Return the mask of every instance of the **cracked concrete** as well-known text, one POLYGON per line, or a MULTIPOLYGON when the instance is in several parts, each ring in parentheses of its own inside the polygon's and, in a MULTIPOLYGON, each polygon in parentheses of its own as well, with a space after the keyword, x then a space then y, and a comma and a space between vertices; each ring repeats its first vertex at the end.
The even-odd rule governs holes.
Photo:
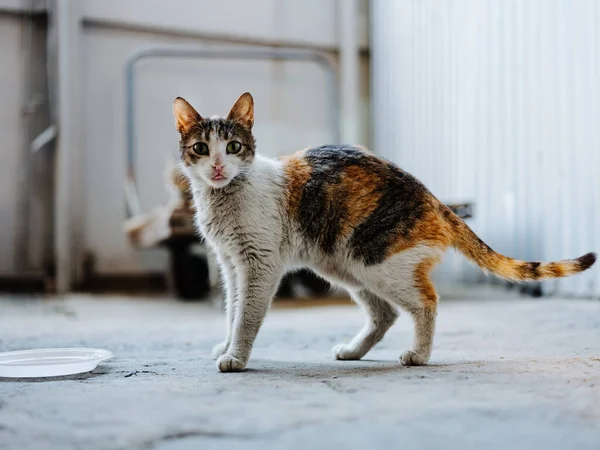
POLYGON ((330 306, 298 309, 278 308, 271 311, 260 334, 247 372, 236 374, 219 374, 210 355, 212 346, 222 339, 223 317, 208 305, 179 303, 168 299, 128 299, 79 295, 57 300, 0 298, 0 352, 27 348, 80 346, 106 348, 115 352, 115 358, 98 367, 93 373, 47 381, 0 380, 0 449, 149 449, 153 450, 222 449, 388 448, 535 449, 600 449, 600 301, 520 298, 504 291, 475 290, 459 299, 442 299, 431 366, 405 369, 396 359, 410 345, 410 323, 405 314, 365 361, 351 362, 333 361, 330 352, 332 345, 349 340, 362 324, 363 314, 354 306, 330 306))

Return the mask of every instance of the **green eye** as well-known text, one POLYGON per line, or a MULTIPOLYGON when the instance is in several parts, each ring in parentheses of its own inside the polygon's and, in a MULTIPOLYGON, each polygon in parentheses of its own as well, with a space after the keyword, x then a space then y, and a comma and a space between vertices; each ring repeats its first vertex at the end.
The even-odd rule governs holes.
POLYGON ((192 149, 197 155, 208 155, 209 153, 209 149, 207 144, 205 143, 198 142, 198 143, 193 144, 192 149))
POLYGON ((242 144, 240 142, 236 141, 230 141, 227 145, 226 151, 230 154, 234 154, 238 153, 241 149, 242 148, 242 144))

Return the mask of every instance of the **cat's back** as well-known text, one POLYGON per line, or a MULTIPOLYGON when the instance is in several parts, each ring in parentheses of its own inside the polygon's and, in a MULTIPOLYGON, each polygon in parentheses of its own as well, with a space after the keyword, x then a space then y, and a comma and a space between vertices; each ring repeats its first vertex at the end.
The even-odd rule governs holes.
POLYGON ((438 215, 436 209, 439 203, 421 182, 414 177, 393 164, 360 147, 341 145, 327 145, 302 150, 283 159, 283 168, 287 183, 286 202, 288 212, 305 238, 316 244, 326 253, 332 253, 341 245, 350 246, 354 255, 368 263, 380 262, 392 248, 409 247, 422 238, 420 223, 438 215))
POLYGON ((404 209, 414 209, 429 201, 431 195, 425 186, 414 177, 390 162, 378 157, 363 147, 346 145, 325 145, 301 150, 290 156, 283 158, 283 168, 287 185, 287 199, 290 215, 302 214, 307 209, 313 212, 343 212, 359 220, 365 215, 378 209, 391 208, 395 205, 404 204, 404 209))

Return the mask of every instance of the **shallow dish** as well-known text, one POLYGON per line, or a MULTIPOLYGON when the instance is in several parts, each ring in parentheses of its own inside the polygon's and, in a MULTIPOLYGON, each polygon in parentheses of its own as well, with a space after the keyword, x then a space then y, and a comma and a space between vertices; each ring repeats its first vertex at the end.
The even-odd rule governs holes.
POLYGON ((50 348, 44 349, 26 350, 0 353, 0 377, 11 378, 30 378, 63 376, 84 373, 94 370, 100 362, 113 358, 113 353, 107 350, 87 348, 50 348))

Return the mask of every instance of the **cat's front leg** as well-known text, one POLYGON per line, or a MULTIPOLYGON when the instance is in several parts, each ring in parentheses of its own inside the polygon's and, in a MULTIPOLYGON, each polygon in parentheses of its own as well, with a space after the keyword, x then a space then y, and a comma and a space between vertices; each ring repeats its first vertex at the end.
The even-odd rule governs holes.
POLYGON ((225 341, 215 346, 212 352, 215 359, 226 353, 230 345, 231 341, 237 298, 237 283, 235 270, 230 257, 218 251, 217 255, 217 259, 220 267, 222 280, 225 290, 226 333, 225 341))
POLYGON ((222 372, 234 372, 244 370, 249 359, 254 342, 279 283, 282 272, 278 265, 260 263, 254 260, 248 264, 236 267, 236 271, 239 291, 236 305, 232 331, 231 342, 225 354, 219 357, 217 361, 217 368, 222 372))

